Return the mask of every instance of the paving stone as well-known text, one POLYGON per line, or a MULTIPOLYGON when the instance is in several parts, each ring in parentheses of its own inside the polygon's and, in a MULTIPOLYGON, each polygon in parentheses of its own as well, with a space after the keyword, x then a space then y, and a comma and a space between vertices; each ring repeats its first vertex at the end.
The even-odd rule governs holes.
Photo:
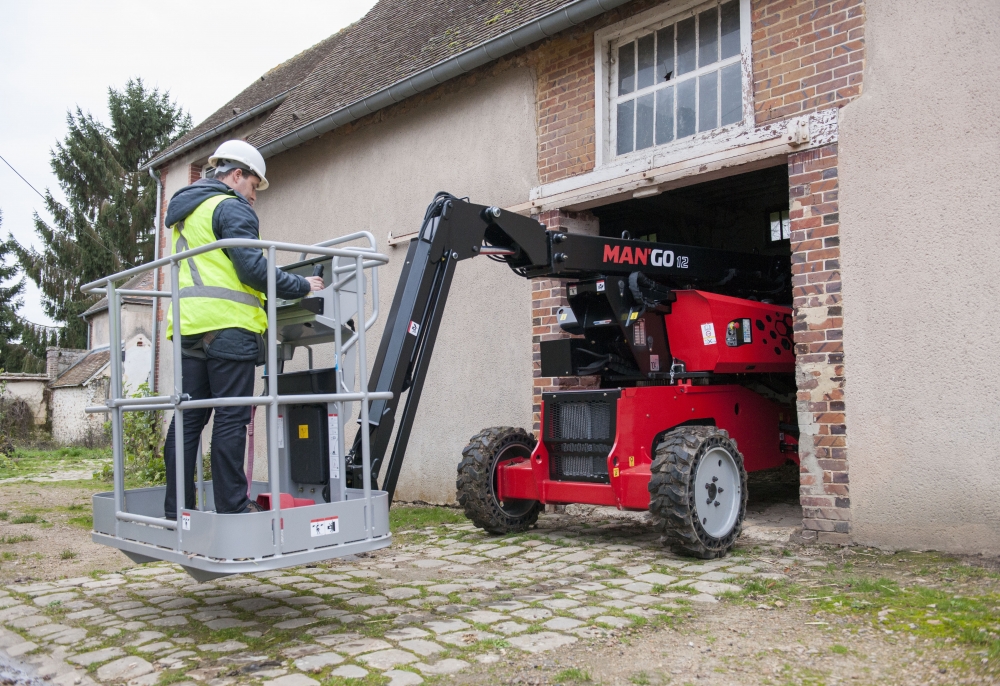
POLYGON ((137 656, 127 656, 104 665, 97 669, 96 676, 99 681, 117 683, 127 681, 153 672, 153 666, 147 661, 137 656))
POLYGON ((524 609, 512 612, 511 614, 516 617, 530 621, 536 621, 552 617, 553 613, 549 609, 530 607, 524 609))
POLYGON ((323 587, 312 590, 312 593, 325 596, 332 595, 341 595, 347 592, 347 590, 339 587, 323 587))
POLYGON ((42 624, 28 628, 28 633, 34 637, 44 637, 57 634, 63 631, 69 630, 71 627, 64 625, 51 623, 49 624, 42 624))
POLYGON ((164 633, 157 631, 140 631, 133 639, 126 644, 129 646, 136 646, 166 637, 164 633))
POLYGON ((232 603, 231 606, 247 612, 253 612, 274 607, 279 604, 275 601, 267 598, 254 597, 232 603))
POLYGON ((383 676, 389 677, 390 681, 387 686, 416 686, 422 683, 423 679, 418 675, 410 671, 396 670, 390 670, 383 673, 383 676))
POLYGON ((422 639, 412 639, 399 642, 400 647, 423 656, 430 656, 442 651, 446 649, 434 642, 422 639))
POLYGON ((687 601, 710 604, 716 603, 719 601, 712 595, 704 593, 702 593, 687 597, 687 601))
POLYGON ((174 643, 167 641, 158 641, 160 642, 149 643, 136 647, 137 650, 141 652, 159 652, 167 648, 173 648, 175 647, 174 643))
POLYGON ((298 607, 319 604, 323 602, 322 600, 313 596, 297 596, 299 597, 289 598, 285 600, 286 604, 298 607))
POLYGON ((451 615, 455 615, 473 610, 473 606, 462 604, 448 604, 438 606, 435 611, 442 614, 451 615))
POLYGON ((421 662, 414 665, 414 667, 420 670, 423 674, 432 675, 444 675, 456 673, 470 666, 468 662, 452 658, 440 660, 432 665, 429 665, 421 662))
POLYGON ((205 622, 205 626, 214 631, 224 629, 245 627, 256 626, 257 623, 252 621, 245 621, 233 618, 221 618, 205 622))
POLYGON ((631 625, 633 622, 629 619, 607 615, 602 615, 594 618, 594 622, 617 628, 625 627, 631 625))
POLYGON ((753 567, 742 565, 738 565, 736 566, 727 568, 727 572, 731 574, 743 574, 752 573, 757 570, 753 567))
POLYGON ((482 557, 466 554, 448 555, 443 559, 464 565, 474 565, 487 561, 482 557))
POLYGON ((388 649, 392 647, 389 643, 378 639, 368 638, 361 638, 348 642, 342 643, 336 646, 337 650, 352 656, 364 653, 388 649))
POLYGON ((331 675, 343 678, 354 679, 362 678, 368 675, 368 671, 355 665, 345 665, 335 669, 331 673, 331 675))
POLYGON ((585 606, 583 607, 574 608, 568 611, 575 616, 582 619, 586 619, 606 613, 606 609, 602 607, 592 606, 585 606))
POLYGON ((329 609, 316 612, 314 616, 320 618, 336 618, 336 617, 348 614, 348 612, 343 610, 335 609, 329 609))
POLYGON ((380 595, 376 596, 372 595, 363 595, 350 599, 345 603, 349 605, 359 607, 367 607, 384 605, 388 603, 388 599, 380 595))
POLYGON ((636 581, 649 583, 656 585, 667 585, 677 580, 677 577, 655 572, 651 572, 649 573, 641 574, 634 577, 636 581))
POLYGON ((220 653, 227 652, 231 652, 239 650, 245 650, 248 646, 240 641, 231 640, 219 643, 198 645, 198 650, 205 652, 215 652, 220 653))
POLYGON ((698 579, 704 581, 719 582, 726 581, 733 578, 733 575, 728 573, 713 571, 698 576, 698 579))
POLYGON ((71 592, 65 592, 35 597, 33 601, 34 604, 40 607, 47 607, 51 605, 56 605, 71 601, 79 597, 77 593, 71 592))
POLYGON ((227 609, 220 608, 211 610, 199 612, 192 615, 192 618, 198 621, 202 621, 227 617, 234 617, 235 613, 227 609))
POLYGON ((410 564, 418 568, 429 569, 442 567, 448 564, 448 562, 444 560, 432 559, 419 559, 411 562, 410 564))
POLYGON ((565 617, 555 617, 543 623, 542 626, 555 631, 563 631, 577 628, 584 624, 581 621, 565 617))
POLYGON ((623 600, 608 600, 599 604, 605 607, 609 607, 617 609, 627 609, 635 606, 635 604, 631 602, 623 600))
POLYGON ((420 591, 414 588, 406 587, 402 587, 389 588, 382 592, 387 597, 394 600, 401 600, 415 597, 416 596, 420 596, 420 591))
POLYGON ((125 651, 117 647, 112 647, 101 650, 79 654, 68 658, 67 661, 86 667, 90 665, 105 661, 125 655, 125 651))
POLYGON ((439 635, 438 640, 454 645, 464 647, 480 641, 498 639, 498 635, 487 632, 475 630, 468 630, 439 635))
POLYGON ((127 631, 134 631, 142 628, 146 626, 145 622, 141 621, 130 621, 122 624, 121 627, 127 631))
POLYGON ((395 648, 364 654, 356 659, 370 666, 380 670, 387 670, 399 665, 409 664, 418 660, 416 656, 411 653, 395 648))
POLYGON ((216 605, 226 603, 232 600, 235 600, 241 597, 236 595, 222 595, 220 596, 207 597, 203 598, 202 602, 207 605, 216 605))
POLYGON ((339 664, 345 659, 342 656, 333 652, 323 652, 306 656, 295 660, 294 664, 297 669, 304 672, 319 672, 329 666, 339 664))
POLYGON ((115 613, 123 619, 131 619, 143 617, 147 617, 160 614, 160 610, 152 607, 142 607, 133 609, 125 610, 115 613))
POLYGON ((531 653, 537 653, 550 650, 574 643, 578 640, 576 637, 552 632, 541 632, 539 633, 517 636, 506 639, 514 646, 531 653))
POLYGON ((319 620, 311 618, 298 618, 281 622, 274 624, 274 628, 282 630, 291 630, 296 629, 314 624, 319 620))
POLYGON ((385 632, 384 636, 392 640, 406 640, 422 638, 429 636, 429 632, 423 630, 415 627, 406 627, 399 629, 395 629, 385 632))
POLYGON ((284 617, 291 618, 300 616, 302 612, 286 606, 280 606, 254 613, 256 616, 267 617, 284 617))
POLYGON ((466 619, 473 623, 486 624, 492 624, 507 619, 506 615, 497 612, 486 610, 477 610, 461 615, 466 619))
POLYGON ((460 620, 448 620, 446 621, 431 621, 424 624, 425 626, 436 634, 444 634, 470 628, 470 625, 460 620))
POLYGON ((620 600, 629 598, 634 595, 631 591, 627 591, 619 588, 617 589, 610 589, 600 593, 602 595, 613 599, 620 600))
POLYGON ((502 601, 488 606, 491 609, 505 611, 518 610, 527 607, 525 604, 517 601, 502 601))
POLYGON ((335 618, 338 621, 345 624, 348 624, 367 619, 366 615, 360 614, 343 614, 345 615, 340 615, 335 618))
POLYGON ((489 558, 496 559, 511 557, 525 551, 525 548, 517 545, 509 545, 490 550, 485 552, 484 555, 489 558))
POLYGON ((30 652, 38 648, 38 644, 31 641, 22 641, 3 649, 9 657, 15 658, 30 652))
POLYGON ((566 598, 557 598, 544 601, 541 603, 546 607, 557 610, 561 610, 573 608, 582 604, 578 601, 566 598))
POLYGON ((9 622, 9 626, 17 628, 25 629, 41 625, 48 625, 49 621, 48 618, 42 615, 30 615, 25 617, 20 617, 9 622))
POLYGON ((319 686, 319 682, 303 674, 288 674, 269 681, 264 681, 263 684, 270 686, 319 686))
POLYGON ((698 581, 689 585, 689 587, 706 594, 717 595, 726 592, 738 592, 742 590, 741 587, 733 584, 708 581, 698 581))
POLYGON ((652 590, 653 584, 642 582, 635 582, 624 585, 621 589, 635 593, 647 593, 652 590))
POLYGON ((152 626, 163 627, 173 627, 182 626, 188 624, 187 618, 183 616, 178 615, 176 616, 165 617, 149 621, 152 626))
POLYGON ((144 603, 137 601, 125 601, 112 604, 108 606, 108 609, 114 612, 119 612, 117 611, 144 607, 144 603))

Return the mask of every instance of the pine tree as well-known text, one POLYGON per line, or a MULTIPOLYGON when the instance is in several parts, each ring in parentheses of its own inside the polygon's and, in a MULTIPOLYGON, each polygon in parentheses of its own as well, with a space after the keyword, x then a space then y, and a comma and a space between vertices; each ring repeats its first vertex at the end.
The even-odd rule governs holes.
POLYGON ((13 247, 26 275, 41 288, 43 307, 50 318, 63 324, 59 345, 82 348, 86 343, 86 326, 79 316, 99 298, 82 294, 79 289, 82 284, 153 259, 154 245, 155 184, 146 171, 140 169, 154 154, 191 128, 191 117, 169 98, 169 94, 146 88, 141 79, 130 80, 122 91, 108 88, 109 126, 79 108, 67 114, 68 135, 51 151, 51 166, 68 201, 64 207, 47 190, 44 204, 52 220, 51 225, 35 213, 35 228, 42 245, 41 251, 14 243, 13 247))
MULTIPOLYGON (((0 369, 10 372, 40 373, 45 371, 46 346, 56 344, 55 330, 25 321, 18 316, 17 312, 23 303, 24 279, 16 262, 11 260, 14 250, 13 238, 0 242, 0 369)), ((0 212, 0 226, 2 226, 2 212, 0 212)))

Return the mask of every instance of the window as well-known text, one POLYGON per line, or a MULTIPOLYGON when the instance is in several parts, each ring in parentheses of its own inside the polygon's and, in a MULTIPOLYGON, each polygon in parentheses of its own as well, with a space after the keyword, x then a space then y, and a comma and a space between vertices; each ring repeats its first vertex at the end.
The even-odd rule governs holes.
POLYGON ((611 150, 614 155, 622 155, 678 141, 699 133, 742 122, 744 118, 741 22, 741 0, 716 1, 692 11, 647 26, 610 42, 610 114, 611 150))
POLYGON ((789 210, 769 213, 770 229, 770 240, 773 242, 790 239, 790 227, 789 210))

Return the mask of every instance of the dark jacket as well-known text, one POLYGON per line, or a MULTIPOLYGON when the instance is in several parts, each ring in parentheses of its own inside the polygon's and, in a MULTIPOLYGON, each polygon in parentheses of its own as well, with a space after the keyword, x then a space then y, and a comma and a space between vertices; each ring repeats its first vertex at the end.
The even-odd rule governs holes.
MULTIPOLYGON (((203 202, 213 196, 223 194, 231 198, 219 203, 214 212, 212 222, 213 231, 217 239, 239 238, 256 240, 260 238, 258 217, 246 199, 220 181, 209 179, 202 179, 174 193, 168 205, 165 223, 169 227, 186 218, 203 202)), ((206 340, 204 351, 210 357, 235 360, 259 359, 259 336, 243 329, 227 329, 206 340)), ((267 260, 259 248, 230 248, 223 250, 233 264, 238 278, 244 284, 263 293, 267 291, 267 260)), ((304 277, 276 270, 276 293, 279 298, 294 299, 303 297, 309 293, 310 285, 304 277)), ((193 337, 184 337, 185 349, 202 339, 201 335, 193 337)))

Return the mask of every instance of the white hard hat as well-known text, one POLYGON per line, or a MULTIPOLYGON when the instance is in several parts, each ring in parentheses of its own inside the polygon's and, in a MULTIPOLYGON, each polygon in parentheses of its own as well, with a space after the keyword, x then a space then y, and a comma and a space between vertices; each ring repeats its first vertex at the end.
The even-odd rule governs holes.
POLYGON ((266 167, 263 157, 255 147, 242 140, 230 140, 222 143, 208 160, 209 164, 218 169, 222 167, 244 167, 248 169, 261 179, 257 189, 259 191, 267 190, 269 183, 265 177, 266 167))

